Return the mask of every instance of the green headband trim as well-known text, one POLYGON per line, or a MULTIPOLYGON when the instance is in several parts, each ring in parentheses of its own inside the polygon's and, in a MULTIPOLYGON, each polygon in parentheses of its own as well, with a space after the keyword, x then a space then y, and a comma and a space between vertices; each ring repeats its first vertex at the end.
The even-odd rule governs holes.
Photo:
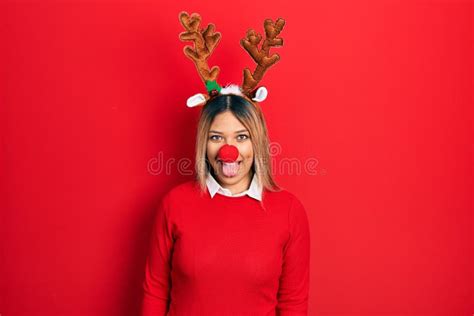
POLYGON ((217 90, 220 94, 221 89, 222 89, 220 85, 214 80, 212 81, 206 80, 206 88, 208 93, 209 93, 213 90, 217 90))

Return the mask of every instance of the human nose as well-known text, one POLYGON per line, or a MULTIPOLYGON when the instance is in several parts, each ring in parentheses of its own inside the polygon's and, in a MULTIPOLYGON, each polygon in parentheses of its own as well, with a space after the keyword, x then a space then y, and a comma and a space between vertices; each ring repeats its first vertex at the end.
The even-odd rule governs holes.
POLYGON ((223 161, 226 162, 232 162, 236 161, 239 155, 239 152, 237 147, 233 145, 225 144, 219 149, 218 156, 218 158, 223 161))
POLYGON ((230 145, 232 146, 236 146, 234 145, 238 142, 234 139, 236 138, 230 137, 225 137, 224 140, 224 144, 230 145))

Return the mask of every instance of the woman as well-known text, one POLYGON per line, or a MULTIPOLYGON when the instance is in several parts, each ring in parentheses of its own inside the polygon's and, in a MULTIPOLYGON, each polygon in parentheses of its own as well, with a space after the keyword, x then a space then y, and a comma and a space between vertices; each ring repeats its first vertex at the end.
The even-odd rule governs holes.
POLYGON ((171 189, 162 200, 156 216, 150 253, 147 263, 142 311, 142 316, 161 315, 185 316, 190 315, 307 315, 309 283, 309 262, 310 238, 308 221, 304 207, 294 195, 283 189, 279 189, 272 178, 269 157, 266 124, 260 109, 241 96, 230 94, 217 96, 205 105, 199 118, 196 148, 196 161, 197 179, 186 182, 171 189), (226 146, 235 146, 238 150, 238 156, 231 168, 219 158, 220 149, 226 146))
POLYGON ((198 125, 196 144, 196 178, 176 186, 167 192, 159 204, 154 223, 150 251, 147 261, 143 285, 144 293, 141 316, 225 316, 229 315, 276 316, 307 316, 310 268, 310 232, 306 211, 296 196, 278 186, 273 179, 271 170, 268 135, 265 120, 258 103, 266 98, 267 93, 264 87, 255 89, 265 70, 280 58, 267 52, 270 46, 278 46, 283 43, 278 37, 285 20, 279 19, 274 23, 270 20, 265 21, 267 37, 261 49, 257 47, 260 40, 254 31, 248 33, 242 44, 259 64, 253 75, 246 68, 242 87, 231 85, 221 89, 216 80, 219 70, 215 65, 210 71, 206 61, 219 41, 220 33, 215 33, 213 24, 200 30, 200 15, 181 12, 179 18, 186 31, 180 34, 180 39, 196 41, 195 48, 185 47, 184 53, 194 61, 209 94, 198 94, 188 99, 188 106, 203 105, 198 125))

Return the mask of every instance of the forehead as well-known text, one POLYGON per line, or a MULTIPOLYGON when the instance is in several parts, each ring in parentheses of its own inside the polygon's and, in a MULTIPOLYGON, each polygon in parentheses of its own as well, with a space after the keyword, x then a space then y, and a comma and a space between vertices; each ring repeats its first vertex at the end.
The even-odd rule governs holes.
POLYGON ((223 132, 231 132, 240 130, 244 130, 246 129, 244 125, 240 122, 232 112, 228 111, 221 113, 216 116, 211 124, 210 129, 211 130, 215 130, 223 132))

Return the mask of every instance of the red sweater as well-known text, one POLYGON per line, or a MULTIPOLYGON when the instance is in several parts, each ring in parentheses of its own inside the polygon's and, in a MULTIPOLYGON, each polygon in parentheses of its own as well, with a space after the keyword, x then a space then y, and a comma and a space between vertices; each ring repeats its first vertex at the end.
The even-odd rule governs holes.
POLYGON ((234 197, 216 194, 212 199, 207 191, 201 196, 196 182, 192 180, 173 187, 161 200, 154 220, 150 251, 147 261, 143 285, 144 293, 141 316, 307 316, 310 268, 310 231, 306 212, 300 201, 286 189, 279 192, 263 191, 264 210, 258 201, 248 196, 234 197))

